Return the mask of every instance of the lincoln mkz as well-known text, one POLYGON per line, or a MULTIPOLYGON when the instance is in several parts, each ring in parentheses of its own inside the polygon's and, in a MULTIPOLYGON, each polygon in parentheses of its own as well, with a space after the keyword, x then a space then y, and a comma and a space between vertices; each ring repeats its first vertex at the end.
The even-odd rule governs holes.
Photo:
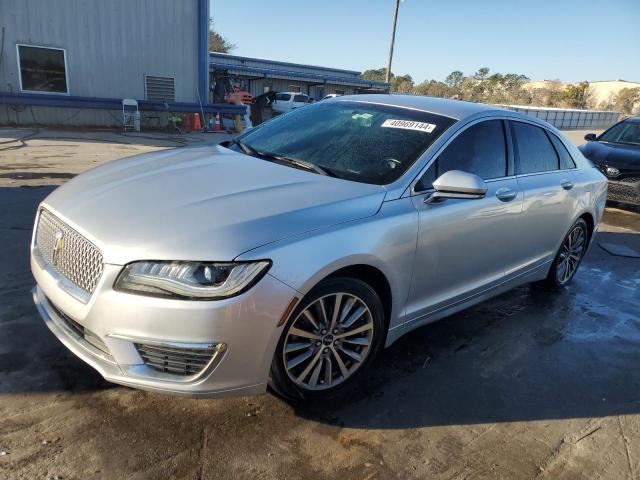
POLYGON ((111 382, 159 392, 208 397, 262 393, 269 386, 286 397, 301 400, 338 394, 353 386, 381 350, 414 329, 523 284, 536 281, 556 290, 570 282, 595 234, 606 202, 607 179, 551 125, 511 111, 459 101, 399 95, 341 96, 301 108, 267 122, 224 144, 166 150, 114 161, 83 173, 49 195, 38 208, 31 247, 31 267, 37 283, 32 294, 42 319, 62 343, 111 382))

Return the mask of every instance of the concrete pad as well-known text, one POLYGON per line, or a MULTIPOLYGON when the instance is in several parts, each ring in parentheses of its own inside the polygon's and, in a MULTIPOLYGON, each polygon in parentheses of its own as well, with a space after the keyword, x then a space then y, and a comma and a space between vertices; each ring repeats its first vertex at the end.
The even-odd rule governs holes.
MULTIPOLYGON (((29 270, 28 245, 37 204, 66 178, 39 178, 40 187, 0 188, 0 436, 0 479, 47 478, 54 475, 71 479, 209 479, 232 478, 290 479, 523 479, 631 479, 640 476, 640 285, 640 259, 613 256, 592 246, 572 283, 562 291, 553 293, 525 286, 411 333, 386 350, 365 377, 363 385, 348 398, 316 404, 291 405, 272 395, 222 400, 193 400, 144 392, 108 384, 97 373, 65 349, 37 316, 29 291, 34 282, 29 270)), ((5 166, 8 152, 0 140, 0 164, 6 172, 32 171, 76 174, 94 164, 149 148, 168 148, 149 139, 136 139, 134 144, 103 142, 91 139, 28 139, 11 161, 35 166, 5 166)), ((607 208, 597 242, 639 248, 640 214, 607 208)), ((17 185, 26 185, 34 179, 17 179, 17 185)))
POLYGON ((0 129, 0 187, 34 186, 43 185, 59 185, 81 172, 109 161, 133 155, 166 149, 208 143, 216 144, 235 136, 227 133, 192 133, 184 135, 156 133, 151 132, 83 131, 36 129, 7 129, 0 129))

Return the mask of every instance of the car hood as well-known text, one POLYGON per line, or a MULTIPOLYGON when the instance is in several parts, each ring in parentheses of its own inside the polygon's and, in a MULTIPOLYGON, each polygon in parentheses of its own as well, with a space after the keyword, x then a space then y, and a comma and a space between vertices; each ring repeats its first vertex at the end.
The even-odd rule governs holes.
POLYGON ((198 146, 146 154, 108 163, 80 175, 56 190, 43 202, 43 206, 59 216, 100 248, 106 263, 121 264, 144 259, 167 260, 214 260, 228 261, 247 251, 284 238, 328 226, 374 215, 380 208, 386 191, 383 187, 338 179, 284 166, 238 153, 219 146, 198 146))
POLYGON ((584 144, 579 147, 580 151, 590 160, 599 166, 611 166, 619 169, 640 172, 640 147, 631 145, 608 143, 604 143, 596 141, 591 141, 584 144))

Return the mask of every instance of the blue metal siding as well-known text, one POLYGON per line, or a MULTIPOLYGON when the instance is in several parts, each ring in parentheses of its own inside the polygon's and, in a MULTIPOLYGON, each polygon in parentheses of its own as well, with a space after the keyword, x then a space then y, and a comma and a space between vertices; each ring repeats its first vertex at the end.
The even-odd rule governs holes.
MULTIPOLYGON (((66 52, 69 94, 76 97, 127 98, 144 99, 144 74, 175 77, 176 101, 198 103, 198 90, 206 97, 208 75, 207 20, 208 0, 109 0, 105 1, 69 0, 0 0, 0 30, 5 29, 4 48, 0 70, 0 91, 20 92, 16 43, 63 48, 66 52)), ((38 124, 56 124, 69 117, 69 113, 50 109, 38 109, 38 124)), ((98 125, 104 116, 94 110, 76 116, 79 125, 87 124, 98 125), (90 120, 92 114, 97 120, 90 120)), ((12 121, 16 115, 26 124, 32 117, 26 110, 21 114, 11 112, 12 121)))
MULTIPOLYGON (((53 94, 15 93, 0 92, 0 103, 7 105, 26 105, 40 107, 51 107, 85 109, 107 110, 122 111, 122 99, 118 98, 88 97, 59 95, 53 94)), ((201 108, 199 104, 194 102, 172 102, 167 106, 166 102, 159 100, 142 100, 138 101, 140 111, 173 112, 200 112, 201 108)), ((206 113, 239 114, 245 113, 245 106, 229 104, 202 104, 202 110, 206 113)))
POLYGON ((209 18, 209 0, 198 0, 198 67, 198 89, 197 93, 199 98, 199 103, 204 104, 208 103, 208 40, 209 18))

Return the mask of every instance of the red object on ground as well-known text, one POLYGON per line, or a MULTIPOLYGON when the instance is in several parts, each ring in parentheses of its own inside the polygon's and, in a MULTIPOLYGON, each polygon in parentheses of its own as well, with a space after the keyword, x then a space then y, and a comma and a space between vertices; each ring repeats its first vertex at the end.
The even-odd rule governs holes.
POLYGON ((188 113, 183 114, 183 126, 184 130, 188 131, 192 129, 192 114, 188 113))

